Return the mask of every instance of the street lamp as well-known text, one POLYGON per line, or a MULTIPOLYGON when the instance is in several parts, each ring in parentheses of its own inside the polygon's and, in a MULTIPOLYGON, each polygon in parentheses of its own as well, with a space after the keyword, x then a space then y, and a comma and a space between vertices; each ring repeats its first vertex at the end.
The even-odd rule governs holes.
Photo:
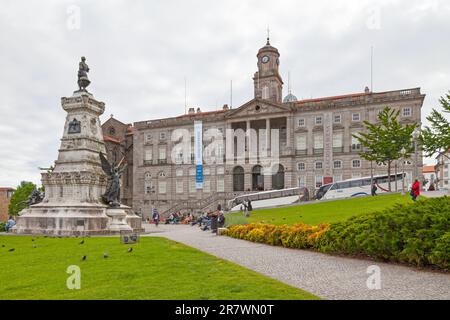
POLYGON ((406 194, 405 193, 405 164, 406 152, 407 152, 405 148, 403 147, 400 152, 401 152, 402 158, 402 195, 406 194))
POLYGON ((415 179, 419 179, 418 166, 418 143, 417 143, 420 136, 420 128, 416 128, 412 134, 414 145, 415 160, 414 167, 414 177, 415 179))

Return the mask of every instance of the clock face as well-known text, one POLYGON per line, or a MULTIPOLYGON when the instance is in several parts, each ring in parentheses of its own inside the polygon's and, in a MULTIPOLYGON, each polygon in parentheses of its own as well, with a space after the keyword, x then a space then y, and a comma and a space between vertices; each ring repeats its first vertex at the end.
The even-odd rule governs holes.
POLYGON ((269 56, 263 56, 262 59, 262 63, 268 63, 270 59, 269 56))

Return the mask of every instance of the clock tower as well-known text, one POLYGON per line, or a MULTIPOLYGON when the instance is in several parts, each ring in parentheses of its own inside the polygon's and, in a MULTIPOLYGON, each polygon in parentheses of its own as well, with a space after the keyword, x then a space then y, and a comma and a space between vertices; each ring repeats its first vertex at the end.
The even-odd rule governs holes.
POLYGON ((258 69, 254 76, 254 88, 255 98, 267 100, 278 103, 282 103, 282 90, 283 82, 279 73, 280 55, 277 49, 270 45, 270 40, 268 36, 266 45, 260 49, 257 55, 258 61, 257 65, 258 69))

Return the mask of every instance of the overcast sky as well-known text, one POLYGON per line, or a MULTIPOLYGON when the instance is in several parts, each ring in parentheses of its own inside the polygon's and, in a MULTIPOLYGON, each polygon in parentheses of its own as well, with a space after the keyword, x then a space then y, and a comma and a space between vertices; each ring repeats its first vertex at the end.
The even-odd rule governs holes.
POLYGON ((438 98, 450 89, 450 2, 446 0, 395 0, 373 1, 366 0, 262 1, 229 0, 225 1, 146 1, 142 0, 104 1, 43 1, 2 0, 0 11, 0 186, 16 186, 22 179, 40 183, 39 166, 51 166, 57 157, 65 116, 60 104, 60 97, 69 96, 77 88, 76 81, 79 56, 86 56, 92 82, 89 89, 97 99, 106 102, 105 121, 111 114, 127 123, 184 114, 184 79, 187 78, 188 105, 211 111, 230 101, 230 80, 233 80, 233 105, 237 107, 253 97, 252 77, 256 69, 256 52, 265 44, 266 30, 269 24, 271 42, 281 53, 281 73, 286 82, 290 70, 293 93, 300 99, 360 92, 370 83, 370 48, 374 45, 374 92, 419 87, 427 94, 422 116, 426 116, 437 103, 438 98))

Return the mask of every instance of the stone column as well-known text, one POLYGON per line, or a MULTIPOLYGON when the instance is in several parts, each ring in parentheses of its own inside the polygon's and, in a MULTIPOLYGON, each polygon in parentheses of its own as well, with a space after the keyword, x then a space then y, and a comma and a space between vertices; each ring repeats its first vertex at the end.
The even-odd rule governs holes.
POLYGON ((266 121, 266 147, 267 152, 266 154, 268 158, 270 156, 271 144, 271 131, 270 122, 270 118, 267 118, 266 121))
POLYGON ((245 153, 246 163, 249 163, 250 161, 250 156, 251 140, 251 130, 250 132, 251 126, 251 122, 250 120, 246 120, 246 151, 245 153))

